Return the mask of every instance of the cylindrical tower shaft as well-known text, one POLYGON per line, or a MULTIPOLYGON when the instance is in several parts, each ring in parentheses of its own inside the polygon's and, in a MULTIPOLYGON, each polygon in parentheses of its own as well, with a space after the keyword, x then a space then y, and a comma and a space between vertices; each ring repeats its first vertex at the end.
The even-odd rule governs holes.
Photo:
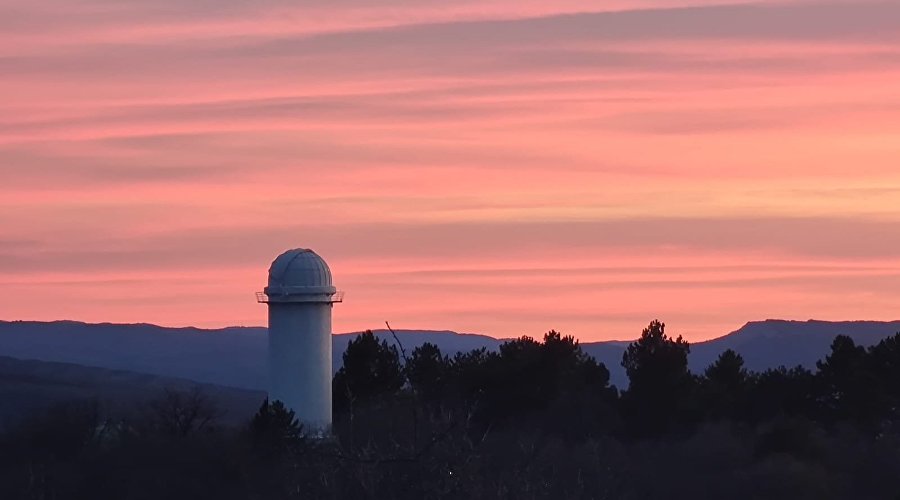
POLYGON ((332 374, 331 303, 277 303, 269 302, 269 398, 273 401, 279 400, 294 411, 299 421, 308 427, 324 429, 332 424, 332 374))

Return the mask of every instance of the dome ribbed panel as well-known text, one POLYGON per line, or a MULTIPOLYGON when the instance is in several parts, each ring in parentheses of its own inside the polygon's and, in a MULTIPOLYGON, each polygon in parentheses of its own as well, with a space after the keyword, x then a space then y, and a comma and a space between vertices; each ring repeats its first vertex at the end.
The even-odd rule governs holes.
POLYGON ((283 287, 332 287, 332 277, 331 272, 324 260, 313 251, 306 249, 294 249, 286 252, 275 259, 270 269, 269 276, 269 285, 283 287))

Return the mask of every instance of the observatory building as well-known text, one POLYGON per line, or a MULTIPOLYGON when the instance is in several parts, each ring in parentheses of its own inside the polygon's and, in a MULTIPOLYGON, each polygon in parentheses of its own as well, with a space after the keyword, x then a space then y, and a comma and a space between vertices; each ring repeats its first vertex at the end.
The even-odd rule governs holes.
POLYGON ((268 304, 268 352, 269 384, 268 393, 270 401, 280 400, 295 413, 300 422, 310 429, 324 430, 332 424, 332 304, 342 301, 342 294, 333 286, 331 271, 323 259, 310 249, 293 249, 282 254, 273 261, 269 270, 268 285, 263 292, 256 293, 258 302, 268 304))

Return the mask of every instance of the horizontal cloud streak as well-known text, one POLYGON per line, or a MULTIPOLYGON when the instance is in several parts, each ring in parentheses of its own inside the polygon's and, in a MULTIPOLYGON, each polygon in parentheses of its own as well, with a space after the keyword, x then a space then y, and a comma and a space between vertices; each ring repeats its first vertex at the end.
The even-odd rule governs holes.
POLYGON ((328 3, 51 0, 0 7, 0 164, 0 281, 15 292, 0 307, 0 317, 153 322, 210 326, 262 323, 265 312, 251 300, 273 255, 286 247, 311 246, 327 257, 348 297, 336 317, 336 329, 359 330, 390 319, 410 327, 449 328, 507 336, 558 327, 587 339, 633 336, 650 318, 661 317, 696 340, 724 332, 748 320, 771 316, 892 319, 900 293, 897 287, 900 172, 895 168, 900 136, 900 6, 895 2, 711 2, 706 0, 474 1, 342 0, 328 3))
POLYGON ((296 237, 315 243, 315 247, 335 259, 390 259, 445 259, 449 261, 508 258, 537 262, 555 255, 582 260, 620 254, 656 254, 715 251, 724 253, 769 255, 789 259, 805 258, 847 260, 851 262, 870 260, 900 260, 900 233, 894 230, 897 222, 850 219, 785 219, 748 217, 737 219, 635 219, 576 222, 522 222, 443 224, 355 224, 195 229, 173 232, 158 231, 142 238, 105 238, 85 233, 83 241, 73 241, 72 248, 60 249, 48 241, 20 252, 6 250, 0 265, 0 271, 7 273, 26 273, 39 271, 74 272, 81 270, 137 270, 219 268, 230 266, 249 267, 264 261, 272 250, 286 246, 296 237))

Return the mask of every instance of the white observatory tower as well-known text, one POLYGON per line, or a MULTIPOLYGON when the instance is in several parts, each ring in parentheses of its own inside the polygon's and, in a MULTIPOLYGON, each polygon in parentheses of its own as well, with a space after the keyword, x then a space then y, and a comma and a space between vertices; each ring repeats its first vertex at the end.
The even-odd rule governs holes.
POLYGON ((342 294, 333 287, 330 269, 322 258, 310 249, 292 249, 278 256, 270 267, 267 288, 257 294, 257 301, 268 304, 269 320, 268 335, 269 401, 279 400, 295 412, 299 421, 309 429, 324 431, 332 424, 332 308, 334 303, 342 301, 342 294))

